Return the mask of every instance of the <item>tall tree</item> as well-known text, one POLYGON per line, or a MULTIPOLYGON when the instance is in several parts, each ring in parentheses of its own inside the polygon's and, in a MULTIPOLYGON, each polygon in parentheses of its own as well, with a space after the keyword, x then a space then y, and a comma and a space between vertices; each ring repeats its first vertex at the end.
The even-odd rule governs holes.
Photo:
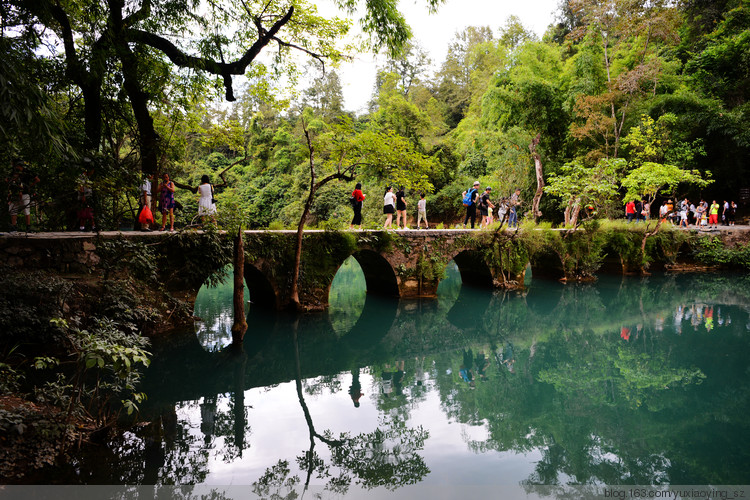
POLYGON ((571 32, 570 37, 580 39, 587 38, 601 47, 602 62, 606 76, 606 89, 600 93, 581 94, 577 97, 575 110, 579 122, 572 127, 572 134, 578 138, 599 136, 601 152, 605 157, 617 157, 624 126, 634 101, 645 94, 656 92, 662 69, 662 62, 658 55, 657 49, 660 42, 675 44, 677 40, 678 13, 673 4, 665 1, 649 2, 642 0, 631 2, 620 0, 607 0, 603 2, 588 0, 571 0, 569 4, 575 15, 583 21, 582 25, 571 32))
POLYGON ((299 291, 299 279, 304 228, 317 193, 323 186, 335 180, 353 180, 359 173, 367 173, 374 177, 388 178, 395 184, 428 192, 433 191, 427 175, 434 167, 434 161, 415 150, 410 141, 389 131, 357 131, 352 121, 347 119, 329 125, 313 115, 312 110, 306 109, 301 118, 303 132, 307 147, 309 171, 309 188, 303 210, 298 223, 290 301, 296 308, 300 308, 299 291))
POLYGON ((448 53, 436 77, 437 81, 437 98, 446 104, 448 111, 447 121, 450 127, 455 127, 465 115, 471 99, 471 75, 474 68, 470 62, 472 49, 478 45, 493 40, 492 30, 487 26, 480 27, 470 26, 462 32, 457 34, 449 46, 448 53))
MULTIPOLYGON (((199 93, 207 89, 215 78, 220 81, 228 101, 235 100, 234 77, 245 74, 274 76, 296 74, 295 59, 288 57, 291 51, 300 51, 321 62, 340 59, 342 55, 340 41, 350 24, 337 18, 328 19, 319 15, 315 7, 303 0, 262 2, 257 0, 239 3, 223 0, 209 2, 149 0, 131 3, 120 0, 108 0, 104 3, 87 0, 63 3, 46 0, 11 0, 10 6, 30 18, 29 27, 39 39, 50 40, 49 49, 61 48, 67 78, 80 89, 84 104, 86 148, 97 150, 101 141, 103 99, 116 97, 104 94, 105 82, 110 78, 120 82, 137 126, 138 143, 143 171, 157 171, 160 141, 151 116, 152 109, 161 105, 168 94, 199 93), (275 45, 278 51, 269 62, 273 73, 256 60, 268 45, 275 45)), ((411 33, 392 0, 377 0, 366 4, 362 20, 365 32, 371 34, 374 48, 386 47, 397 53, 411 33)), ((353 12, 361 3, 356 0, 341 0, 336 4, 353 12)), ((428 7, 435 8, 440 1, 428 0, 428 7)))

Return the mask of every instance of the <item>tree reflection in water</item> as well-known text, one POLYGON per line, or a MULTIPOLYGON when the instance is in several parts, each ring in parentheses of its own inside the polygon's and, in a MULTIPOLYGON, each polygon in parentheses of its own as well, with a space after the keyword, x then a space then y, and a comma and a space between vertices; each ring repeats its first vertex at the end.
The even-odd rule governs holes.
MULTIPOLYGON (((286 323, 277 319, 262 328, 277 332, 261 347, 247 350, 247 358, 218 359, 223 353, 202 353, 188 371, 159 372, 159 361, 153 363, 149 375, 161 386, 170 386, 179 396, 150 391, 149 410, 155 424, 137 429, 100 464, 111 468, 99 482, 201 483, 208 479, 213 457, 235 464, 258 436, 250 431, 247 403, 237 396, 256 386, 267 392, 294 379, 297 400, 287 422, 299 416, 298 402, 305 418, 304 449, 284 448, 284 456, 270 455, 252 479, 255 494, 291 498, 299 488, 322 484, 330 491, 343 494, 355 488, 394 488, 422 481, 434 481, 430 469, 445 475, 440 453, 431 455, 429 435, 461 434, 451 451, 460 462, 486 456, 486 464, 468 472, 501 478, 492 457, 500 456, 529 464, 521 480, 525 484, 747 484, 750 480, 750 428, 745 417, 750 410, 749 329, 750 279, 718 276, 682 276, 645 279, 601 279, 597 285, 556 285, 540 294, 536 280, 524 293, 489 293, 463 287, 452 304, 402 303, 395 312, 364 311, 358 328, 372 327, 379 316, 388 318, 366 343, 332 330, 323 317, 305 317, 286 323), (321 407, 340 403, 360 417, 365 409, 378 415, 374 430, 343 432, 317 429, 307 403, 314 398, 321 407), (372 390, 359 386, 359 375, 374 380, 372 390), (368 394, 361 408, 351 408, 363 391, 368 394), (471 384, 459 376, 462 368, 472 373, 471 384), (199 433, 198 413, 206 416, 199 433)), ((87 462, 76 470, 82 482, 93 482, 94 466, 87 462)), ((183 366, 191 356, 181 350, 173 353, 183 366)), ((280 424, 274 432, 291 432, 280 424)))
POLYGON ((296 487, 301 483, 306 491, 313 477, 325 481, 325 489, 337 494, 347 494, 352 482, 366 489, 382 486, 392 490, 402 486, 419 482, 429 471, 423 459, 417 452, 423 449, 429 434, 421 427, 409 428, 400 420, 381 417, 378 428, 371 432, 353 436, 349 433, 340 433, 336 439, 329 429, 320 434, 316 429, 304 395, 298 337, 298 320, 293 327, 294 356, 296 372, 295 382, 298 399, 309 431, 309 448, 295 458, 297 465, 306 475, 303 483, 298 475, 291 473, 288 460, 281 459, 271 467, 267 468, 263 476, 252 484, 252 492, 261 497, 272 496, 276 498, 297 498, 296 487), (318 441, 328 447, 330 459, 322 458, 315 449, 318 441))

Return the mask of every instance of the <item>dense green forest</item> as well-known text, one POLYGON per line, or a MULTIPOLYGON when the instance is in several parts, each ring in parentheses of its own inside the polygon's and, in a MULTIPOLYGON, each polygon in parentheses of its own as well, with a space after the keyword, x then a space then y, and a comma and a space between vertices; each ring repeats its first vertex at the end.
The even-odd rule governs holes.
MULTIPOLYGON (((178 184, 177 197, 184 208, 176 213, 180 227, 195 219, 199 178, 206 173, 217 188, 216 200, 222 216, 241 217, 248 228, 296 227, 313 181, 320 182, 308 220, 309 227, 345 228, 352 217, 348 199, 356 181, 363 183, 365 228, 382 225, 381 200, 386 185, 405 185, 414 219, 419 192, 427 194, 429 220, 454 225, 462 214, 461 193, 477 179, 499 199, 520 187, 526 213, 538 188, 534 157, 541 163, 547 188, 540 205, 541 217, 556 224, 583 206, 594 206, 599 216, 620 216, 626 190, 622 182, 639 168, 670 165, 714 179, 708 187, 665 182, 639 189, 644 197, 665 186, 667 195, 740 200, 750 157, 750 4, 749 0, 609 1, 573 0, 559 4, 557 19, 540 39, 517 18, 484 20, 493 25, 470 27, 455 36, 437 72, 391 1, 368 2, 362 11, 353 0, 336 2, 346 13, 357 14, 368 39, 344 46, 352 21, 319 16, 314 5, 298 2, 242 3, 211 2, 198 9, 192 2, 35 2, 12 0, 0 6, 0 53, 0 163, 4 177, 10 174, 12 157, 25 159, 42 181, 37 188, 44 207, 43 228, 71 227, 77 177, 92 164, 98 225, 113 229, 134 218, 143 173, 169 173, 178 184), (356 115, 345 110, 336 64, 359 51, 386 51, 390 58, 378 71, 367 113, 356 115)), ((440 2, 430 1, 424 12, 440 2)))

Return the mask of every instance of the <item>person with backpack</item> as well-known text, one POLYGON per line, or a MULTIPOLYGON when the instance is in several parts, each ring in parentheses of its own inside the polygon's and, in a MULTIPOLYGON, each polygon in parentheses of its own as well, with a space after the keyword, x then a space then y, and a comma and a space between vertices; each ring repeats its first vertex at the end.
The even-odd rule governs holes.
POLYGON ((463 198, 463 204, 467 210, 463 225, 464 230, 468 221, 471 220, 471 229, 475 228, 476 213, 477 201, 479 196, 478 189, 480 185, 479 181, 475 181, 472 188, 469 189, 462 194, 463 198))
POLYGON ((361 190, 362 186, 358 181, 350 197, 350 202, 352 206, 354 213, 353 219, 350 224, 350 229, 354 229, 354 225, 358 225, 360 230, 362 229, 362 215, 363 201, 365 200, 365 196, 361 190))

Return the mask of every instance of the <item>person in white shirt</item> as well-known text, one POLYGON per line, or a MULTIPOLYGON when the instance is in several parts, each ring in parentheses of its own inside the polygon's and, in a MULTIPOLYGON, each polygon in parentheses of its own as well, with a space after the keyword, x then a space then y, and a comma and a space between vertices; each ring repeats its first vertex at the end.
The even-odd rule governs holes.
POLYGON ((384 204, 383 213, 387 215, 386 220, 384 225, 384 229, 388 229, 391 228, 392 220, 395 209, 396 197, 392 190, 392 186, 387 186, 386 191, 384 197, 384 204))
POLYGON ((420 222, 424 219, 425 227, 426 229, 430 229, 429 228, 426 216, 426 204, 425 195, 420 193, 420 199, 417 204, 418 212, 417 225, 417 229, 420 229, 420 222))
POLYGON ((205 216, 209 216, 214 224, 216 224, 216 212, 217 212, 215 204, 213 187, 210 183, 209 175, 203 175, 201 179, 201 183, 198 188, 198 191, 200 195, 198 207, 198 214, 201 218, 203 224, 205 216))

